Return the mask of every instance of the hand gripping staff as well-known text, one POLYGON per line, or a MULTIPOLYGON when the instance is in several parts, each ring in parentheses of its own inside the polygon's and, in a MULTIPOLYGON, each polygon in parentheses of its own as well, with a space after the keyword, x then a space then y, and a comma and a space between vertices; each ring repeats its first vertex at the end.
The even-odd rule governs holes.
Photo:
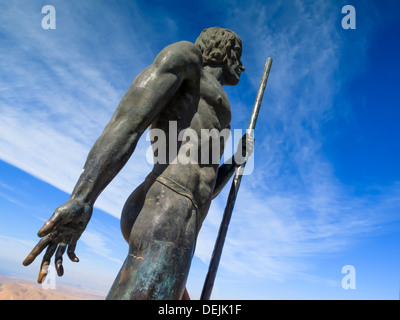
MULTIPOLYGON (((200 300, 209 300, 213 287, 225 240, 229 224, 237 196, 246 162, 245 160, 236 170, 233 180, 224 212, 217 239, 214 248, 208 272, 205 281, 201 295, 200 300)), ((255 128, 256 123, 265 89, 269 75, 272 63, 272 59, 270 56, 266 61, 258 91, 248 127, 251 133, 255 128)))

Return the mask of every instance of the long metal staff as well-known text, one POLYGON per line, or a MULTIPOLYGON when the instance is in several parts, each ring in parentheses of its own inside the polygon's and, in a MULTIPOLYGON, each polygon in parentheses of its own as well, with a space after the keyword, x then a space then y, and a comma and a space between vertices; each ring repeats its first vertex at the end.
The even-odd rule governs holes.
MULTIPOLYGON (((209 300, 213 287, 223 248, 228 228, 240 185, 242 176, 246 162, 243 162, 236 170, 228 198, 218 235, 215 245, 206 279, 203 288, 200 300, 209 300)), ((257 95, 248 127, 249 130, 254 130, 259 112, 262 100, 272 64, 272 58, 269 57, 266 61, 257 95)))

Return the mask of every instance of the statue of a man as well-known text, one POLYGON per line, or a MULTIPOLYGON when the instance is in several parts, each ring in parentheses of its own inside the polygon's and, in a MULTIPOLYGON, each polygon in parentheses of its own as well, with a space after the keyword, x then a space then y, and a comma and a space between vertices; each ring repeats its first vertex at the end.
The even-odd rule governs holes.
MULTIPOLYGON (((94 203, 101 192, 118 173, 133 153, 140 137, 149 126, 162 130, 167 134, 166 145, 167 151, 172 137, 168 136, 170 122, 175 121, 178 131, 192 129, 200 138, 202 129, 216 129, 220 131, 230 127, 231 111, 227 96, 222 86, 238 84, 241 73, 245 70, 240 60, 242 52, 242 40, 232 31, 217 27, 204 30, 194 44, 186 41, 178 42, 168 46, 159 53, 152 64, 139 74, 121 100, 112 118, 90 151, 82 173, 68 201, 56 209, 51 217, 37 233, 41 239, 22 264, 28 265, 47 247, 41 266, 38 282, 42 282, 47 273, 51 257, 55 254, 55 263, 58 276, 63 274, 62 257, 66 250, 71 261, 79 261, 74 252, 77 241, 85 229, 91 217, 94 203)), ((222 165, 213 162, 183 163, 168 160, 175 158, 168 155, 166 163, 155 163, 152 171, 128 198, 122 211, 121 220, 122 233, 129 245, 128 255, 108 295, 107 299, 180 299, 187 294, 185 287, 198 233, 212 200, 229 180, 238 165, 234 160, 222 165)), ((236 153, 252 152, 253 140, 249 136, 239 144, 236 153)), ((177 147, 177 155, 187 151, 184 141, 173 141, 177 147)), ((203 141, 198 144, 199 151, 207 145, 211 151, 212 143, 203 141)), ((219 160, 223 153, 223 143, 220 147, 219 160)))

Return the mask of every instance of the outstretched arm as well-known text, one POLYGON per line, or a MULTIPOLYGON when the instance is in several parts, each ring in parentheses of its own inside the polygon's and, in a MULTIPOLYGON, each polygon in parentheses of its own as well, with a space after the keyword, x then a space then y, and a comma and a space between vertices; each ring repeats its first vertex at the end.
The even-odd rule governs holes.
POLYGON ((63 205, 56 209, 51 217, 38 232, 38 236, 42 238, 22 264, 28 265, 47 247, 41 266, 38 282, 42 282, 47 273, 47 269, 52 256, 56 251, 56 268, 59 275, 63 274, 62 261, 62 256, 68 245, 68 254, 72 261, 78 261, 74 252, 77 241, 86 227, 90 219, 94 204, 98 196, 124 166, 134 151, 141 135, 173 98, 183 83, 189 81, 196 82, 196 75, 199 79, 202 60, 201 54, 195 46, 187 42, 181 42, 165 48, 157 57, 153 63, 138 76, 122 99, 112 118, 90 151, 80 177, 68 201, 63 205))
POLYGON ((111 120, 100 137, 91 149, 82 173, 76 186, 70 197, 79 199, 92 205, 100 193, 124 166, 135 149, 140 136, 155 119, 174 96, 184 81, 196 81, 199 76, 201 65, 201 56, 190 43, 181 42, 167 47, 160 53, 151 66, 143 71, 135 80, 121 101, 111 120))
MULTIPOLYGON (((78 199, 84 202, 93 205, 99 195, 124 166, 134 151, 138 141, 142 134, 158 115, 164 107, 166 103, 175 93, 181 82, 177 76, 173 74, 157 74, 158 72, 153 73, 156 78, 142 87, 135 81, 124 96, 112 118, 90 151, 80 177, 70 197, 78 199)), ((152 68, 139 76, 142 81, 151 78, 153 71, 152 68)))

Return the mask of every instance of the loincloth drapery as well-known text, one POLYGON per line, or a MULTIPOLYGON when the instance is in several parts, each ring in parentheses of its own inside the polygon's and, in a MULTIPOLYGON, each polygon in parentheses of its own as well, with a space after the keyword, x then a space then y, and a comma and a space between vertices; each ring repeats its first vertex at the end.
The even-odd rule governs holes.
POLYGON ((192 204, 195 209, 196 221, 196 234, 198 234, 202 224, 201 214, 199 208, 197 204, 194 196, 192 192, 185 187, 180 184, 172 179, 164 176, 158 175, 156 173, 152 172, 145 178, 154 181, 156 181, 178 194, 183 196, 190 200, 192 204))

